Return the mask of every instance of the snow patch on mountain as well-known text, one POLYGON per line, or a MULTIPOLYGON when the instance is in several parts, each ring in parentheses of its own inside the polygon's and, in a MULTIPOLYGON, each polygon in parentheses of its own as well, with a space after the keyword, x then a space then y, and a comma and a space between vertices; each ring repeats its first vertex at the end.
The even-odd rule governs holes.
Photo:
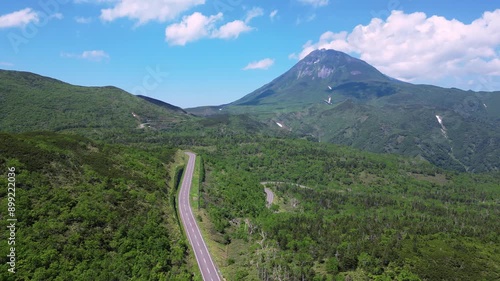
POLYGON ((441 130, 442 134, 446 137, 444 138, 448 138, 447 134, 447 130, 442 121, 443 121, 443 118, 441 116, 437 115, 436 116, 436 117, 438 121, 438 122, 441 126, 441 130))

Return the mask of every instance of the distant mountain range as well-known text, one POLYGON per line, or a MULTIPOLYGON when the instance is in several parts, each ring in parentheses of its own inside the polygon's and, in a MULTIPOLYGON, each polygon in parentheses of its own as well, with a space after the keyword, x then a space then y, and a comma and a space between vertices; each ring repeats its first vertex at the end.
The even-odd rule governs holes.
POLYGON ((484 171, 500 169, 500 92, 476 92, 442 88, 428 85, 415 85, 388 77, 369 64, 344 53, 332 50, 315 50, 282 75, 255 91, 232 103, 216 107, 203 107, 186 110, 191 113, 206 116, 217 114, 248 114, 280 130, 287 130, 293 135, 317 141, 344 144, 370 151, 384 153, 394 153, 423 158, 439 166, 464 171, 484 171))

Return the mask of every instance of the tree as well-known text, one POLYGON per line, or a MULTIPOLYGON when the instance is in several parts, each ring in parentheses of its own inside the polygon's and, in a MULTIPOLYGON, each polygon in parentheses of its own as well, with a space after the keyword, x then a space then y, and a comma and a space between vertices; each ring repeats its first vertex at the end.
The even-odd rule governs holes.
POLYGON ((335 257, 331 257, 327 259, 326 264, 326 271, 329 273, 334 275, 338 273, 338 269, 339 263, 337 258, 335 257))

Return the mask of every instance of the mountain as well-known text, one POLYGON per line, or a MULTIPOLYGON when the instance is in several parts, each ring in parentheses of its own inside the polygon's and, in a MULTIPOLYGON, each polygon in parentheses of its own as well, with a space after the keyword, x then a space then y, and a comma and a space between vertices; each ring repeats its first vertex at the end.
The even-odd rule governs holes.
POLYGON ((149 97, 141 95, 138 95, 136 96, 142 99, 151 103, 167 109, 172 111, 180 113, 187 114, 187 112, 181 108, 162 101, 149 97))
POLYGON ((336 93, 345 90, 346 83, 357 83, 353 87, 364 85, 367 81, 379 85, 385 85, 395 80, 384 75, 372 66, 361 60, 352 57, 344 53, 332 50, 316 50, 300 61, 287 72, 272 81, 240 99, 228 104, 217 106, 205 106, 186 109, 190 113, 202 116, 207 116, 222 113, 238 113, 242 111, 253 113, 257 112, 264 113, 279 111, 291 111, 300 110, 309 105, 316 104, 325 100, 331 95, 333 101, 338 101, 336 93), (338 89, 338 85, 344 85, 338 89))
POLYGON ((3 108, 0 112, 0 127, 3 131, 16 132, 21 132, 37 130, 62 131, 100 130, 107 129, 163 128, 182 121, 192 118, 189 114, 178 108, 164 103, 160 105, 128 93, 116 87, 87 87, 70 85, 61 81, 27 72, 0 70, 0 104, 3 108))
POLYGON ((285 73, 262 87, 238 100, 224 106, 189 109, 191 113, 205 115, 224 113, 229 114, 248 114, 280 130, 287 130, 293 135, 310 139, 315 141, 339 143, 374 152, 385 153, 395 153, 422 158, 442 167, 465 171, 487 171, 500 169, 500 124, 500 92, 477 92, 443 88, 429 85, 415 85, 388 77, 366 62, 334 50, 317 50, 312 52, 285 73))
POLYGON ((271 82, 231 104, 241 106, 274 106, 278 108, 300 108, 307 104, 313 104, 322 101, 332 94, 334 89, 341 90, 345 88, 346 84, 353 83, 356 85, 365 85, 366 82, 371 82, 371 85, 383 85, 395 81, 380 72, 372 66, 361 60, 352 57, 344 53, 332 50, 316 50, 300 61, 288 71, 271 82))

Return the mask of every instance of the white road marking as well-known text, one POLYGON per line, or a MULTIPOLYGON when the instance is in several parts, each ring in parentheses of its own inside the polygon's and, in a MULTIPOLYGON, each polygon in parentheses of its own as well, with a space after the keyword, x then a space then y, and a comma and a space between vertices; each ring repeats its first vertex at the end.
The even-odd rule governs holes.
POLYGON ((191 186, 194 167, 195 154, 187 153, 189 155, 189 159, 185 175, 181 187, 179 203, 182 222, 190 243, 194 251, 195 257, 201 272, 203 280, 212 280, 220 281, 221 279, 218 273, 216 266, 211 257, 207 247, 203 240, 201 233, 194 218, 189 199, 189 190, 191 186), (205 267, 201 265, 201 257, 205 263, 205 267), (194 247, 194 240, 198 246, 199 247, 194 247), (210 270, 210 266, 214 269, 214 273, 210 270), (208 258, 210 264, 206 262, 208 258), (201 246, 199 241, 199 240, 201 240, 201 246), (206 274, 207 270, 209 274, 206 274))

